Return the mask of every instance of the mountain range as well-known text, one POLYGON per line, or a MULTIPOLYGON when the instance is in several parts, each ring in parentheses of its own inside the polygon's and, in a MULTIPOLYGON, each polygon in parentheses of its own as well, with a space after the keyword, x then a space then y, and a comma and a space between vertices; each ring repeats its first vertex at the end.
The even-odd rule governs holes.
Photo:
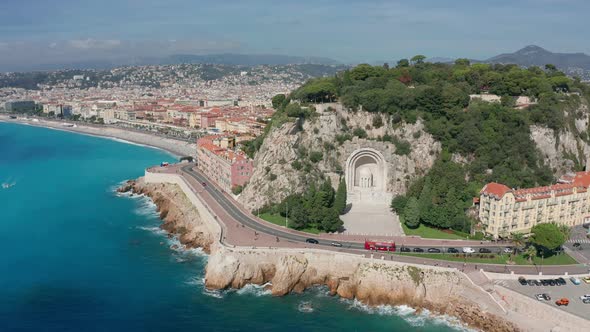
POLYGON ((542 67, 547 64, 552 64, 565 71, 568 68, 578 68, 586 70, 590 70, 590 56, 583 53, 554 53, 535 45, 529 45, 513 53, 506 53, 495 56, 484 61, 490 63, 515 64, 523 66, 538 66, 542 67))

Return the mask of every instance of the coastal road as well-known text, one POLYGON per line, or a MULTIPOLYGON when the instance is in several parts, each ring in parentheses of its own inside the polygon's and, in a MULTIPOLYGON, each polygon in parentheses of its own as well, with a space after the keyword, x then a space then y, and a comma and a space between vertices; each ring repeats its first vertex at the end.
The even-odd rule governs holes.
MULTIPOLYGON (((422 264, 453 267, 465 271, 475 271, 479 269, 483 269, 490 272, 503 273, 532 274, 562 274, 566 272, 570 274, 579 274, 588 273, 588 267, 584 264, 556 266, 521 266, 474 263, 440 260, 380 252, 369 252, 364 249, 364 239, 347 240, 350 236, 339 236, 325 235, 312 237, 318 241, 318 246, 326 250, 350 252, 357 254, 362 254, 368 257, 372 255, 380 259, 422 264), (341 245, 337 247, 333 243, 341 245)), ((313 236, 308 234, 280 227, 270 223, 257 220, 224 193, 204 175, 194 169, 194 164, 188 164, 180 168, 180 174, 193 180, 188 182, 192 187, 194 182, 200 184, 201 188, 192 188, 198 191, 205 191, 223 211, 240 224, 257 232, 279 238, 295 244, 299 243, 308 246, 316 246, 305 241, 313 236)), ((429 248, 436 248, 445 253, 449 247, 456 248, 460 251, 463 246, 473 247, 477 251, 483 247, 494 253, 502 251, 505 245, 487 242, 469 241, 454 241, 413 238, 402 245, 413 251, 417 248, 423 249, 426 253, 429 248)), ((398 249, 403 242, 397 241, 398 249)))

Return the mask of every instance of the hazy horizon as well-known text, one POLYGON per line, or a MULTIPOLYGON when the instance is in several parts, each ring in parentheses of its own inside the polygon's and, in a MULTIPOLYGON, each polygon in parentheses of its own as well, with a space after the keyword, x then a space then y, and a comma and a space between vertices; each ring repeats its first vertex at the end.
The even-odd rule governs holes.
POLYGON ((485 59, 503 53, 513 52, 527 45, 535 44, 554 52, 590 52, 584 36, 589 26, 584 16, 590 8, 590 2, 578 0, 502 0, 486 3, 458 0, 443 4, 433 0, 408 2, 379 0, 359 1, 349 0, 287 1, 281 4, 266 0, 216 2, 207 0, 197 2, 182 0, 108 0, 82 3, 75 0, 58 0, 52 1, 30 0, 12 1, 0 2, 0 70, 31 68, 46 64, 81 63, 91 61, 117 62, 139 57, 160 57, 176 54, 212 54, 217 53, 268 54, 325 57, 348 63, 390 61, 418 54, 434 57, 485 59))

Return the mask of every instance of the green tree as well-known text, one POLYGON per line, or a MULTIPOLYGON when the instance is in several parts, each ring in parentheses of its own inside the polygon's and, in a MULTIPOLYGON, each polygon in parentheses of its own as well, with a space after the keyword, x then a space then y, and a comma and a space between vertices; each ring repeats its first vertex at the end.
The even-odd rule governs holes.
POLYGON ((393 211, 400 215, 402 214, 406 205, 407 205, 408 197, 404 195, 398 195, 400 196, 396 196, 393 198, 390 206, 393 211))
POLYGON ((417 228, 420 223, 420 210, 419 206, 418 201, 415 197, 408 198, 408 200, 406 205, 404 209, 403 215, 405 224, 410 228, 417 228))
POLYGON ((556 224, 552 223, 542 223, 534 226, 531 230, 532 236, 530 242, 546 250, 553 251, 561 246, 567 240, 564 234, 556 224))
POLYGON ((455 65, 460 66, 469 66, 470 64, 470 60, 465 58, 460 58, 455 60, 455 65))
POLYGON ((272 99, 272 105, 275 110, 277 110, 283 106, 286 100, 286 96, 283 94, 276 94, 272 99))
POLYGON ((410 63, 408 59, 400 59, 397 63, 397 68, 409 67, 410 63))
POLYGON ((339 213, 335 209, 327 208, 323 208, 323 217, 320 224, 322 229, 327 232, 334 232, 338 231, 342 229, 343 223, 339 216, 339 213))
POLYGON ((342 178, 337 189, 334 201, 334 208, 339 214, 343 214, 345 212, 347 205, 347 193, 346 184, 344 178, 342 178))
POLYGON ((410 59, 413 64, 422 64, 426 58, 426 56, 422 55, 416 55, 410 59))

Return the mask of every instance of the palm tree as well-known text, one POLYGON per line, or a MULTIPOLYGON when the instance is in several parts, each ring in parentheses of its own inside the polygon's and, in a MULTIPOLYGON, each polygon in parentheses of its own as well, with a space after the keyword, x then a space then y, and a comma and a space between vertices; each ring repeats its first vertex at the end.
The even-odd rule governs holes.
POLYGON ((537 249, 532 245, 525 250, 524 255, 528 260, 531 264, 532 263, 534 258, 537 256, 537 249))
POLYGON ((524 245, 526 241, 523 233, 513 233, 512 232, 511 237, 514 247, 513 254, 517 255, 516 254, 518 249, 519 249, 524 245))

